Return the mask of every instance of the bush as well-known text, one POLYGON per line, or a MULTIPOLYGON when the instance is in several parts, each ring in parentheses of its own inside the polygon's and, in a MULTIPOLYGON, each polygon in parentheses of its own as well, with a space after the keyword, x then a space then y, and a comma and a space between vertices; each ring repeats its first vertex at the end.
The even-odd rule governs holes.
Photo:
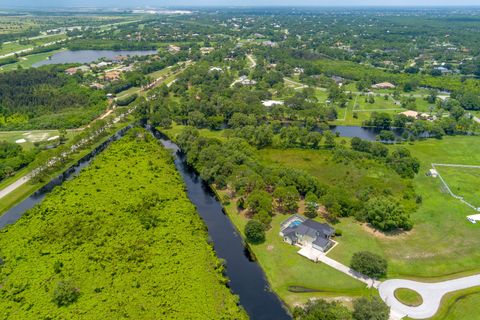
POLYGON ((343 235, 343 231, 340 229, 335 229, 335 236, 337 236, 338 237, 343 235))
POLYGON ((60 281, 54 291, 53 301, 57 304, 58 307, 66 306, 76 302, 80 294, 80 290, 70 281, 60 281))
POLYGON ((366 251, 361 251, 363 252, 358 252, 353 255, 350 266, 352 269, 365 275, 372 278, 379 278, 386 275, 387 271, 388 265, 387 261, 382 257, 376 254, 366 251))
POLYGON ((349 310, 340 303, 335 301, 331 302, 321 299, 318 300, 310 301, 306 304, 304 308, 296 307, 293 312, 293 318, 297 320, 317 320, 321 319, 330 320, 349 320, 353 318, 349 310))
POLYGON ((412 229, 413 225, 409 214, 397 201, 390 197, 377 197, 369 199, 366 204, 363 211, 357 216, 360 220, 364 220, 372 224, 373 227, 383 231, 389 231, 397 229, 410 230, 412 229))
POLYGON ((317 197, 314 193, 310 192, 306 195, 305 200, 305 208, 306 206, 305 215, 309 218, 314 218, 318 215, 319 201, 318 197, 317 197))
POLYGON ((265 241, 265 229, 264 225, 260 222, 256 220, 249 220, 246 225, 245 228, 245 234, 248 242, 256 244, 261 243, 265 241))
POLYGON ((390 310, 388 306, 378 297, 372 297, 370 298, 361 298, 355 301, 354 306, 353 318, 356 320, 388 320, 389 318, 390 310))

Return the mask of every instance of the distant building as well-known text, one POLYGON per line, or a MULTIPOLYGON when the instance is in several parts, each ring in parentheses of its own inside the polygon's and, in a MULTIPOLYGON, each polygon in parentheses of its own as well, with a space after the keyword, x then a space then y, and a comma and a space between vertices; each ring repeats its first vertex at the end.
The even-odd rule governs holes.
POLYGON ((294 74, 299 75, 304 73, 304 69, 299 67, 295 67, 293 70, 294 74))
POLYGON ((265 100, 261 102, 263 103, 262 104, 266 107, 271 107, 277 105, 284 105, 284 101, 272 100, 265 100))
POLYGON ((410 110, 409 110, 399 113, 408 117, 421 120, 426 120, 433 121, 437 119, 438 118, 434 115, 430 115, 427 113, 421 113, 416 111, 410 110))
POLYGON ((78 69, 75 67, 71 67, 73 68, 69 68, 65 70, 65 73, 69 75, 73 75, 77 73, 78 69))
POLYGON ((112 81, 119 80, 121 75, 121 72, 116 70, 112 70, 105 73, 104 79, 107 81, 112 81))
POLYGON ((90 86, 90 88, 99 90, 104 89, 105 86, 103 84, 97 83, 92 83, 90 86))
POLYGON ((397 87, 393 84, 388 82, 381 82, 383 83, 379 83, 372 85, 373 90, 374 89, 394 89, 397 87))
POLYGON ((219 67, 211 67, 209 70, 209 72, 223 72, 223 69, 219 67))
POLYGON ((73 75, 77 73, 78 72, 86 72, 90 71, 90 67, 89 67, 85 65, 81 65, 83 66, 69 68, 65 70, 65 73, 69 75, 73 75))
POLYGON ((335 75, 330 78, 338 85, 343 84, 343 83, 345 79, 339 76, 335 76, 335 75))
POLYGON ((181 51, 181 48, 179 46, 173 45, 169 45, 168 48, 169 53, 174 54, 175 54, 181 51))
POLYGON ((206 55, 209 54, 215 50, 215 48, 213 47, 203 47, 199 49, 201 50, 200 51, 202 55, 206 55))
POLYGON ((274 48, 272 47, 278 47, 278 44, 275 42, 269 41, 265 41, 261 43, 263 44, 261 45, 266 46, 274 48))
POLYGON ((251 80, 246 77, 248 76, 244 76, 240 77, 240 78, 238 82, 243 85, 255 85, 257 82, 255 80, 251 80))

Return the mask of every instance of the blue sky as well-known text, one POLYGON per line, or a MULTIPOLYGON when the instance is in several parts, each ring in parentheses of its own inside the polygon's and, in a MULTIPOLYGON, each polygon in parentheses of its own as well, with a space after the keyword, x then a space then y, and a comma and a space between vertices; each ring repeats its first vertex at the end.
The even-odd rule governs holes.
POLYGON ((124 7, 143 6, 147 5, 159 7, 170 6, 267 6, 273 6, 277 5, 288 6, 393 6, 432 6, 449 5, 453 6, 472 5, 480 5, 480 0, 391 0, 387 1, 383 0, 344 0, 341 2, 330 0, 232 0, 228 1, 222 0, 100 0, 102 1, 94 0, 0 0, 0 7, 24 6, 47 7, 91 6, 114 7, 124 7))

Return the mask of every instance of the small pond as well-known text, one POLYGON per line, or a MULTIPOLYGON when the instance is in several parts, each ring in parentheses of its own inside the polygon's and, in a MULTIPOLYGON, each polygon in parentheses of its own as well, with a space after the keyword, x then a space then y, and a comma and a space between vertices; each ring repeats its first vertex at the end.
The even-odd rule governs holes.
MULTIPOLYGON (((376 140, 376 136, 383 130, 381 129, 368 127, 352 126, 331 126, 331 131, 336 134, 339 134, 340 137, 357 137, 365 140, 374 141, 376 140)), ((397 138, 400 138, 403 132, 403 129, 391 129, 397 138)))
POLYGON ((157 51, 153 50, 130 51, 122 50, 82 50, 74 51, 68 50, 66 51, 58 52, 47 59, 34 64, 33 63, 33 67, 37 67, 45 65, 57 64, 74 63, 90 63, 98 60, 102 58, 108 59, 112 59, 118 56, 141 56, 152 55, 157 53, 157 51))

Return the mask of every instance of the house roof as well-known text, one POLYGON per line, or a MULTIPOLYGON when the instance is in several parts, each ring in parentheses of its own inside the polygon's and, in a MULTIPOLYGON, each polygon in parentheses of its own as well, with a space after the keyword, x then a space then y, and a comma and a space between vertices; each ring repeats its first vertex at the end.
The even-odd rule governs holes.
POLYGON ((318 246, 322 248, 324 248, 328 246, 330 242, 330 240, 325 238, 319 237, 318 237, 311 243, 314 245, 318 246))
POLYGON ((330 226, 329 225, 324 223, 320 223, 310 219, 309 219, 305 221, 299 226, 304 226, 316 231, 327 236, 330 236, 334 234, 334 229, 330 226))

